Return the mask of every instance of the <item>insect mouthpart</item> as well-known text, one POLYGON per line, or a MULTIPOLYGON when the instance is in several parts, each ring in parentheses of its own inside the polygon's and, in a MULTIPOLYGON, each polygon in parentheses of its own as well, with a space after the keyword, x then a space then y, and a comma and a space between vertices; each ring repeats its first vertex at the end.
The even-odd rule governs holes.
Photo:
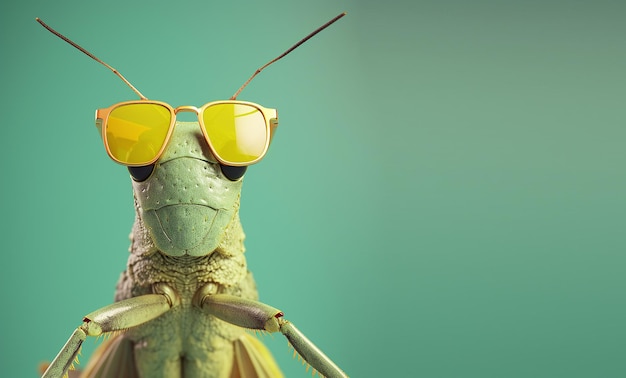
POLYGON ((167 255, 176 256, 187 255, 200 256, 209 254, 215 250, 221 242, 223 233, 233 220, 238 210, 242 181, 233 181, 221 175, 220 166, 212 156, 203 138, 199 137, 198 124, 193 122, 182 122, 177 125, 171 141, 161 160, 154 165, 154 170, 146 181, 132 181, 137 207, 138 217, 148 231, 157 248, 167 255))

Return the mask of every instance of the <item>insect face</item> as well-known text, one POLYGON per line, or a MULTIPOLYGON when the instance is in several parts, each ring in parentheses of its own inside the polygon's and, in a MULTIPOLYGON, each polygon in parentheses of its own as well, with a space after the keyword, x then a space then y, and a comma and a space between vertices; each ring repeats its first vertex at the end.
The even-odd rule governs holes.
POLYGON ((237 213, 242 182, 229 180, 222 173, 219 164, 212 155, 201 133, 197 122, 177 122, 171 140, 149 178, 141 182, 134 180, 132 182, 137 211, 137 222, 141 222, 148 232, 157 249, 170 256, 190 255, 195 256, 205 255, 217 249, 226 234, 226 230, 237 213))

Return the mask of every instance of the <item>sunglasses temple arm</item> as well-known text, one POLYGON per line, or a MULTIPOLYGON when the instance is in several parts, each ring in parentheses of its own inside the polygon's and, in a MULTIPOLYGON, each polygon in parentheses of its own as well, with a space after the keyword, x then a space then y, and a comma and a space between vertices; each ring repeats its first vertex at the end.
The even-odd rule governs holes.
POLYGON ((39 18, 36 18, 36 21, 49 31, 58 37, 74 47, 88 56, 97 62, 103 65, 110 70, 128 85, 143 101, 148 99, 140 92, 120 73, 117 70, 101 60, 71 40, 55 30, 48 25, 39 18))
POLYGON ((335 22, 346 15, 346 12, 343 12, 321 26, 301 40, 277 57, 273 59, 255 71, 252 75, 235 93, 229 100, 236 100, 237 97, 246 86, 264 69, 273 63, 279 60, 301 45, 320 32, 335 22))

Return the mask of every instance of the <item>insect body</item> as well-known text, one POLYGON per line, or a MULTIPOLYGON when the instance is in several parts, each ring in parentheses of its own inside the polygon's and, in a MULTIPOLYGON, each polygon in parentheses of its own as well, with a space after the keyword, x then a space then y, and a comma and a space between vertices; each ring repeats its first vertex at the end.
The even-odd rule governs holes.
POLYGON ((257 71, 230 100, 213 102, 198 108, 190 106, 175 108, 161 102, 148 100, 118 72, 38 19, 44 27, 113 71, 140 96, 141 100, 124 102, 96 112, 96 123, 101 132, 107 152, 112 159, 127 166, 131 174, 136 213, 127 268, 118 282, 114 303, 86 315, 42 377, 60 377, 66 374, 87 336, 113 335, 98 348, 80 377, 169 377, 282 377, 280 370, 264 345, 245 330, 249 329, 283 333, 300 356, 322 375, 330 377, 346 377, 344 373, 275 308, 259 302, 252 274, 247 270, 243 242, 244 236, 238 214, 243 174, 247 166, 260 160, 266 152, 278 121, 277 112, 252 103, 235 100, 238 94, 252 78, 268 65, 282 57, 331 23, 340 18, 342 14, 257 71), (176 122, 176 114, 183 111, 196 112, 199 122, 176 122))

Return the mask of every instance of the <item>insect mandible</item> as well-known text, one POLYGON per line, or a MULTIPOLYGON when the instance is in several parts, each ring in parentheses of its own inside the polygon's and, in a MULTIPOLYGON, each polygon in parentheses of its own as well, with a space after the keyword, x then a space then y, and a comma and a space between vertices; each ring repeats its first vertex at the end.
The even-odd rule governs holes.
POLYGON ((254 279, 246 266, 243 242, 244 236, 238 214, 242 178, 248 165, 258 162, 266 153, 278 122, 277 111, 254 103, 236 100, 239 94, 258 73, 346 14, 342 13, 257 70, 229 100, 211 102, 199 108, 192 106, 173 107, 163 102, 149 100, 116 70, 37 18, 38 22, 51 32, 112 71, 139 96, 140 100, 122 102, 96 111, 96 123, 108 154, 113 160, 128 167, 133 187, 136 215, 131 235, 130 255, 126 269, 118 281, 114 303, 87 314, 41 377, 60 378, 71 369, 86 336, 110 335, 95 352, 80 377, 168 377, 282 377, 280 370, 265 346, 246 330, 256 330, 282 333, 302 359, 321 375, 328 377, 346 377, 345 373, 285 318, 281 311, 259 301, 254 279), (178 122, 175 115, 180 112, 194 112, 199 122, 178 122))

